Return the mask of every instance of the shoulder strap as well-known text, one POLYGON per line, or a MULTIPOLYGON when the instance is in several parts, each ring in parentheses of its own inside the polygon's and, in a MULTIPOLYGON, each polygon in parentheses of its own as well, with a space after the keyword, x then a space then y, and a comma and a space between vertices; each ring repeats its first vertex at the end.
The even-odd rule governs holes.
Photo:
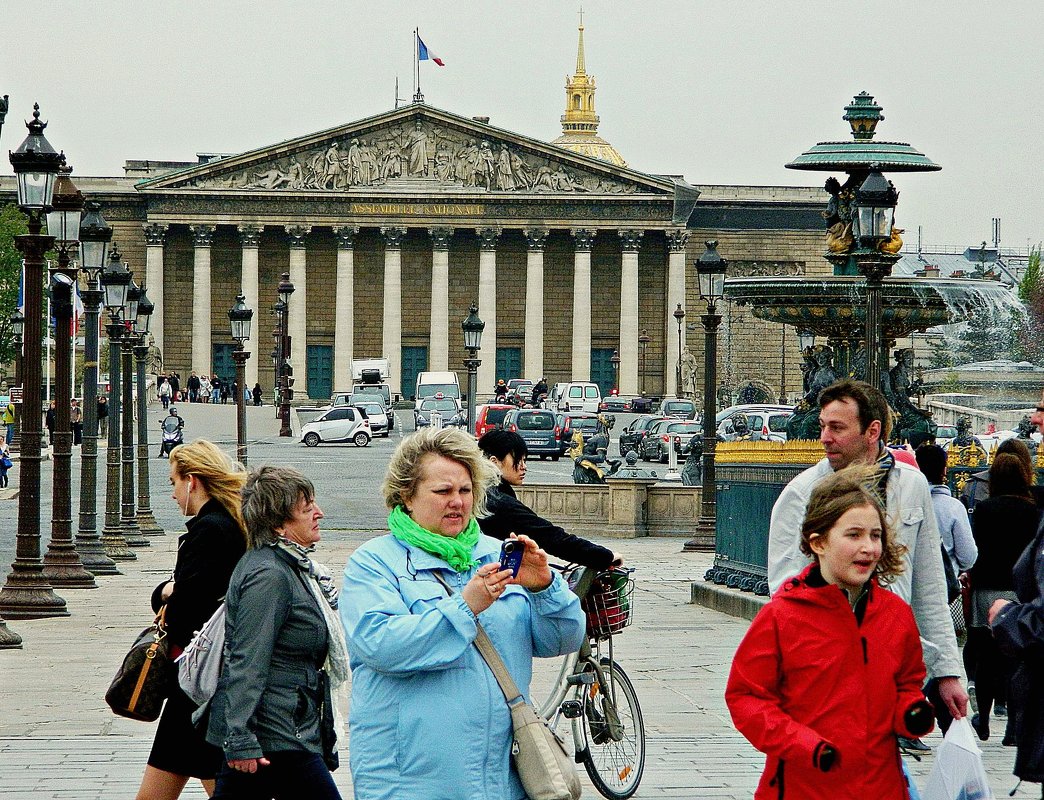
MULTIPOLYGON (((514 706, 525 700, 515 683, 492 642, 476 618, 477 635, 474 644, 494 675, 509 706, 514 706)), ((441 575, 437 572, 433 572, 434 576, 450 595, 454 594, 453 590, 441 575)))

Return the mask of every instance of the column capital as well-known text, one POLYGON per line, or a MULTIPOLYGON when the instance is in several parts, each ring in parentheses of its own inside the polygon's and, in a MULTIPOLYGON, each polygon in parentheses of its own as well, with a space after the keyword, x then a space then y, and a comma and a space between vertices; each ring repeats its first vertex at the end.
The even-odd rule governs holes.
POLYGON ((255 249, 259 247, 261 233, 264 226, 247 224, 237 226, 237 230, 240 236, 240 242, 243 249, 251 248, 255 249))
POLYGON ((386 249, 393 250, 401 249, 401 245, 407 229, 404 227, 390 226, 392 227, 381 227, 380 231, 385 240, 385 245, 386 249))
POLYGON ((304 249, 306 245, 304 239, 311 231, 311 226, 297 225, 287 225, 285 229, 290 238, 290 245, 291 249, 304 249))
POLYGON ((492 251, 496 250, 499 238, 502 232, 500 228, 492 227, 477 228, 476 232, 479 237, 479 245, 481 250, 492 251))
POLYGON ((354 248, 354 237, 358 234, 360 229, 358 226, 345 225, 343 226, 334 226, 333 231, 337 240, 337 249, 342 250, 350 250, 354 248))
POLYGON ((194 247, 199 248, 207 248, 211 247, 214 233, 216 228, 216 225, 208 225, 201 224, 197 225, 190 225, 190 230, 193 236, 194 247))
POLYGON ((637 252, 640 248, 644 231, 632 229, 621 229, 619 232, 623 252, 637 252))
POLYGON ((167 224, 151 223, 146 223, 142 225, 145 234, 147 246, 163 246, 165 235, 169 227, 167 224))
POLYGON ((526 229, 524 232, 527 243, 527 249, 531 251, 543 251, 549 232, 546 228, 534 228, 532 229, 526 229))
POLYGON ((574 249, 577 251, 591 251, 597 231, 579 228, 577 229, 572 229, 571 233, 574 239, 574 249))
POLYGON ((671 229, 666 231, 668 246, 670 252, 684 252, 689 236, 689 232, 684 229, 671 229))
POLYGON ((431 237, 434 250, 448 250, 450 240, 452 237, 454 230, 448 227, 433 227, 428 229, 429 233, 431 237))

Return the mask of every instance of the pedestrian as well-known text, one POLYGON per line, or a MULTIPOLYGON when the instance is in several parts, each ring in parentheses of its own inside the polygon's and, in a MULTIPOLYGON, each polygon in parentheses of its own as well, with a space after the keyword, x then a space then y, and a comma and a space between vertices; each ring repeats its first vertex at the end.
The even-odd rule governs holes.
POLYGON ((171 388, 171 392, 170 396, 171 402, 176 402, 180 401, 180 377, 176 371, 171 371, 168 378, 171 388))
POLYGON ((70 417, 73 439, 73 445, 76 446, 82 444, 83 422, 83 415, 78 399, 74 398, 71 400, 70 417))
POLYGON ((339 800, 340 796, 329 771, 337 766, 334 701, 337 687, 350 676, 343 630, 336 612, 339 597, 330 573, 310 557, 320 538, 319 522, 323 517, 311 482, 295 469, 265 466, 250 475, 242 493, 249 548, 234 571, 228 589, 224 669, 211 708, 206 740, 224 749, 224 760, 218 773, 214 798, 308 798, 312 800, 339 800))
POLYGON ((879 476, 875 465, 860 463, 830 473, 811 490, 800 532, 800 551, 813 560, 797 577, 790 578, 753 620, 732 661, 725 698, 735 726, 767 759, 754 800, 767 800, 785 795, 802 798, 863 797, 879 800, 907 800, 910 791, 903 772, 896 736, 921 737, 933 729, 933 711, 920 689, 926 676, 919 634, 910 605, 884 586, 895 580, 904 567, 903 548, 892 534, 874 486, 879 476))
POLYGON ((521 691, 528 697, 534 657, 550 657, 576 651, 585 639, 584 613, 562 577, 548 567, 547 554, 525 535, 516 537, 525 551, 517 577, 499 565, 501 543, 481 534, 476 518, 484 515, 486 491, 496 482, 496 472, 467 433, 456 428, 426 428, 402 440, 391 459, 382 487, 391 534, 371 539, 353 552, 345 568, 340 611, 352 660, 350 727, 352 779, 356 800, 467 800, 479 796, 521 800, 526 796, 510 754, 514 740, 509 706, 475 644, 479 620, 521 691))
MULTIPOLYGON (((878 491, 884 498, 886 511, 897 521, 894 532, 897 544, 905 548, 903 572, 888 587, 911 605, 921 636, 933 645, 924 651, 928 673, 936 680, 940 698, 955 720, 967 715, 968 696, 961 684, 962 667, 947 599, 939 535, 928 482, 918 470, 898 461, 884 445, 890 433, 891 412, 881 391, 861 381, 841 380, 823 389, 819 395, 821 441, 827 457, 794 478, 783 490, 773 508, 770 522, 767 563, 769 588, 773 594, 789 579, 801 573, 810 561, 800 548, 802 524, 811 492, 819 482, 836 470, 859 462, 876 466, 878 491)), ((929 750, 928 746, 918 742, 917 749, 929 750)))
POLYGON ((261 386, 258 381, 254 386, 252 392, 252 398, 254 406, 262 406, 262 390, 261 386))
MULTIPOLYGON (((245 551, 247 534, 241 509, 241 490, 247 475, 216 446, 204 439, 177 448, 170 454, 170 480, 173 487, 172 495, 183 515, 189 518, 186 532, 179 539, 173 577, 158 584, 152 594, 153 611, 166 607, 167 638, 177 651, 184 648, 217 608, 228 589, 233 570, 245 551)), ((137 800, 176 800, 191 777, 200 780, 209 796, 214 791, 214 779, 222 760, 222 751, 205 740, 204 732, 194 726, 191 717, 197 706, 179 689, 176 665, 170 664, 169 693, 158 725, 137 800)))
POLYGON ((56 426, 56 401, 51 401, 45 414, 45 426, 48 432, 49 441, 49 445, 53 447, 53 439, 56 426))
POLYGON ((97 403, 97 414, 99 429, 99 436, 103 438, 107 436, 109 409, 106 395, 98 396, 97 403))
POLYGON ((199 401, 205 404, 209 404, 211 399, 211 389, 210 378, 205 374, 199 377, 199 387, 197 395, 199 401))
POLYGON ((158 393, 163 409, 166 410, 172 400, 172 384, 168 379, 158 386, 158 393))
POLYGON ((195 371, 192 371, 187 382, 187 388, 189 395, 189 402, 192 403, 198 402, 201 382, 195 371))
POLYGON ((7 488, 9 484, 8 473, 14 463, 10 457, 9 447, 6 441, 0 441, 0 488, 7 488))
MULTIPOLYGON (((219 389, 220 400, 221 404, 227 404, 230 394, 229 381, 221 381, 219 389)), ((232 390, 231 392, 232 396, 236 396, 235 393, 237 384, 234 380, 232 383, 232 390)))
POLYGON ((220 402, 221 390, 223 383, 217 375, 213 375, 210 380, 211 391, 210 391, 212 403, 216 404, 220 402))
POLYGON ((15 429, 16 411, 14 402, 9 402, 5 408, 2 415, 2 421, 5 426, 5 432, 4 441, 9 445, 12 443, 15 429))

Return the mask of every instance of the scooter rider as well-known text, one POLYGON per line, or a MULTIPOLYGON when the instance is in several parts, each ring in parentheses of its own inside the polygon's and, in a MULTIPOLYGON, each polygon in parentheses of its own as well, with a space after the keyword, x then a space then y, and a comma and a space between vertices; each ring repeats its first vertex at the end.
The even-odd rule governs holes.
POLYGON ((184 427, 184 418, 179 416, 176 407, 170 405, 168 416, 162 419, 160 423, 163 434, 161 438, 160 451, 157 457, 161 458, 168 456, 173 447, 182 442, 183 438, 181 432, 184 427), (176 432, 176 436, 171 440, 167 440, 167 435, 176 432), (173 426, 176 419, 176 428, 173 426))

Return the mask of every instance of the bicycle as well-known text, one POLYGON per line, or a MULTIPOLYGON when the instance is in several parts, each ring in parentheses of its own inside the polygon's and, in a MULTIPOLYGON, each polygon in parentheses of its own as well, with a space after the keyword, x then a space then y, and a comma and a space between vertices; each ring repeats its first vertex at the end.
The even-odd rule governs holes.
POLYGON ((609 800, 624 800, 636 793, 643 774, 646 754, 644 725, 636 693, 630 679, 613 657, 613 636, 630 624, 633 586, 632 569, 595 570, 578 566, 569 577, 573 591, 579 596, 587 616, 587 637, 578 652, 566 655, 551 694, 539 709, 555 733, 562 718, 570 721, 576 762, 583 764, 597 791, 609 800))

